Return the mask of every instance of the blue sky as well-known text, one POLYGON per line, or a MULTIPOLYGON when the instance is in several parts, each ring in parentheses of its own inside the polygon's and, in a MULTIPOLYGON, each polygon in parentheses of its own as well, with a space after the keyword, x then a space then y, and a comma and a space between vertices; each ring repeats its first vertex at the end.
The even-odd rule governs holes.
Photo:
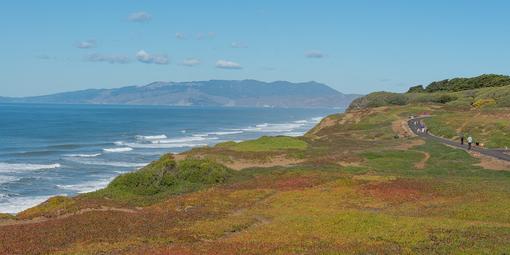
POLYGON ((148 0, 90 0, 86 1, 48 0, 5 0, 0 3, 0 71, 0 96, 26 96, 89 88, 108 88, 149 83, 155 81, 184 81, 218 79, 243 79, 305 81, 313 80, 325 83, 343 92, 352 93, 366 93, 378 90, 403 91, 409 86, 457 76, 474 76, 484 73, 510 74, 510 1, 403 1, 263 0, 241 1, 225 0, 205 1, 194 0, 178 1, 148 0))

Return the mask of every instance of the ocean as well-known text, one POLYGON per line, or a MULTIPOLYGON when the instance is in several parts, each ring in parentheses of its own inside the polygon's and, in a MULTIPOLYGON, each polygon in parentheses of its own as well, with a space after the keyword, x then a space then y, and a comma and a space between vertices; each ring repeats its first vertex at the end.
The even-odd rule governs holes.
POLYGON ((343 109, 310 109, 254 108, 187 107, 151 106, 72 105, 24 104, 0 104, 0 213, 16 213, 42 202, 51 196, 60 195, 71 196, 103 188, 114 178, 120 174, 138 169, 168 152, 176 153, 200 146, 209 146, 226 141, 240 141, 257 138, 266 135, 279 135, 300 136, 319 122, 321 118, 330 114, 343 111, 343 109))

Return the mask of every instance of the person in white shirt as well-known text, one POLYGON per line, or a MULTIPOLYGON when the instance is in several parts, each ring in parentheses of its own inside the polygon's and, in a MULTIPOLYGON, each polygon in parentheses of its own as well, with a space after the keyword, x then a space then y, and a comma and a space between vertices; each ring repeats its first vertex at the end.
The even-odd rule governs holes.
POLYGON ((473 141, 473 139, 470 134, 467 139, 468 146, 468 150, 471 150, 472 145, 473 141))

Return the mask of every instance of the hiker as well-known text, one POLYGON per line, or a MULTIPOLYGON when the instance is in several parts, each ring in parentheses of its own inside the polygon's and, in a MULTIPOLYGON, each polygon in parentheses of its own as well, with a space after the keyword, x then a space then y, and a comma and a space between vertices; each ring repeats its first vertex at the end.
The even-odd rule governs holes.
POLYGON ((460 142, 462 146, 464 143, 464 134, 460 134, 460 142))
POLYGON ((468 150, 471 150, 473 139, 470 135, 469 135, 467 139, 468 145, 468 150))

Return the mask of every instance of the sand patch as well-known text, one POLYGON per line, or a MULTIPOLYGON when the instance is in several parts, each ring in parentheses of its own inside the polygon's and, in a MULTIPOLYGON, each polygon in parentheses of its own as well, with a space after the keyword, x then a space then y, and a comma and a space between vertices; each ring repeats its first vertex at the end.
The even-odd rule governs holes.
POLYGON ((392 122, 392 131, 399 135, 399 137, 415 137, 416 135, 410 129, 406 120, 397 120, 392 122))
POLYGON ((506 171, 510 171, 510 162, 483 155, 482 154, 472 151, 469 153, 474 157, 480 159, 480 163, 476 164, 477 165, 490 170, 506 171))
POLYGON ((176 161, 181 161, 187 158, 188 156, 184 154, 174 154, 173 156, 176 161))
POLYGON ((264 162, 254 160, 238 159, 233 159, 232 162, 221 162, 226 166, 235 170, 241 170, 247 168, 260 167, 264 168, 268 167, 283 166, 288 166, 298 164, 304 162, 304 160, 288 158, 284 156, 278 156, 271 158, 267 161, 262 161, 264 162))
POLYGON ((425 142, 424 140, 420 138, 415 138, 417 139, 410 139, 402 140, 402 143, 396 146, 395 149, 400 150, 408 150, 417 146, 425 144, 425 142))
POLYGON ((339 124, 354 123, 358 123, 360 120, 361 122, 361 118, 363 115, 363 113, 359 114, 358 112, 358 114, 351 112, 347 112, 339 122, 339 124))
MULTIPOLYGON (((266 168, 278 166, 289 166, 305 162, 303 159, 299 159, 289 158, 284 155, 275 156, 262 160, 252 159, 254 160, 246 159, 242 159, 233 157, 229 157, 229 159, 216 159, 215 161, 228 167, 234 170, 242 170, 242 169, 258 167, 262 168, 266 168)), ((190 157, 193 158, 198 158, 202 159, 207 158, 207 155, 192 155, 192 156, 184 154, 175 154, 174 157, 176 161, 180 161, 190 157)))
MULTIPOLYGON (((321 130, 337 125, 337 120, 336 120, 331 117, 327 117, 323 119, 322 119, 320 123, 318 124, 308 132, 304 136, 317 138, 321 139, 317 135, 321 130)), ((342 116, 342 120, 343 120, 346 114, 345 113, 343 118, 342 116)))
POLYGON ((341 161, 339 162, 340 166, 347 167, 351 166, 354 167, 358 167, 362 165, 362 162, 358 161, 348 162, 350 161, 341 161))

